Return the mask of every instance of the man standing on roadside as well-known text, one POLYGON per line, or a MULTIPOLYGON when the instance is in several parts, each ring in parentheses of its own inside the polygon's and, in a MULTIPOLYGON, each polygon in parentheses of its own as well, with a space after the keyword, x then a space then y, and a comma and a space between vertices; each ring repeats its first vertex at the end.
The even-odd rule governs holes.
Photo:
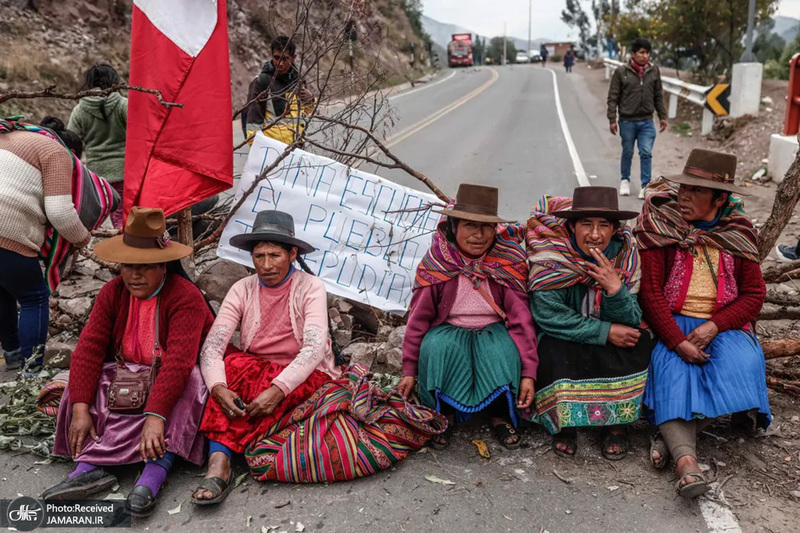
POLYGON ((265 122, 278 121, 263 132, 265 134, 288 144, 294 141, 296 135, 302 131, 302 115, 311 113, 314 102, 314 96, 306 87, 295 64, 296 54, 295 45, 288 36, 279 36, 271 44, 272 59, 265 64, 259 76, 255 77, 248 87, 247 102, 252 102, 242 113, 242 126, 245 137, 262 128, 265 122))
POLYGON ((640 37, 633 41, 631 48, 631 60, 616 69, 612 77, 607 99, 608 109, 607 115, 610 122, 610 132, 615 135, 619 132, 622 145, 622 153, 620 165, 621 179, 619 190, 620 196, 629 196, 631 167, 634 148, 634 143, 638 144, 641 179, 640 199, 644 198, 644 190, 650 181, 652 168, 652 150, 656 135, 652 117, 655 110, 659 118, 659 132, 663 132, 667 128, 666 111, 664 106, 662 83, 658 67, 650 63, 651 46, 648 40, 640 37), (617 110, 620 117, 617 123, 617 110))

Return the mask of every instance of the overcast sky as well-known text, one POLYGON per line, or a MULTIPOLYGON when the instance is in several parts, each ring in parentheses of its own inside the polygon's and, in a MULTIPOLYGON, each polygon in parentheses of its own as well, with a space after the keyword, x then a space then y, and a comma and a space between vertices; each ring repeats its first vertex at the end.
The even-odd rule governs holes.
MULTIPOLYGON (((424 14, 440 22, 456 24, 469 29, 479 34, 489 36, 502 35, 505 22, 508 34, 523 39, 528 37, 528 0, 422 0, 424 14)), ((531 38, 547 38, 557 40, 576 40, 577 32, 564 24, 561 20, 560 14, 565 4, 565 0, 533 0, 531 38)), ((800 0, 780 0, 777 14, 800 18, 800 0)), ((591 1, 584 0, 586 10, 590 9, 591 1)), ((743 7, 747 5, 746 0, 742 0, 743 7)))

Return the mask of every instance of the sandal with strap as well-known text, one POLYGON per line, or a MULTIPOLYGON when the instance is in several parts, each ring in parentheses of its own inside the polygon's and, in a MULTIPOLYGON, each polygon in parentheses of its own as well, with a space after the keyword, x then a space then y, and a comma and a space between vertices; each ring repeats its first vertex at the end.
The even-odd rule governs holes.
POLYGON ((676 489, 679 495, 687 499, 692 499, 701 495, 710 490, 710 486, 702 473, 698 472, 688 472, 679 479, 676 484, 676 489), (690 477, 697 479, 690 483, 682 484, 680 483, 690 477))
POLYGON ((203 479, 200 485, 195 490, 192 496, 192 502, 197 505, 204 506, 218 504, 225 500, 234 487, 235 474, 233 468, 231 468, 229 478, 227 482, 218 476, 203 479), (199 499, 195 498, 194 494, 201 490, 206 490, 212 493, 213 497, 210 499, 199 499))
POLYGON ((663 470, 669 462, 669 452, 661 432, 657 432, 651 439, 650 454, 649 456, 651 464, 656 470, 663 470), (653 456, 654 452, 658 452, 660 456, 658 459, 653 456))
POLYGON ((432 437, 429 442, 431 447, 436 450, 442 450, 446 448, 450 445, 453 435, 455 427, 455 423, 448 420, 448 425, 445 431, 432 437))
POLYGON ((606 430, 602 440, 602 454, 607 460, 614 461, 620 460, 627 456, 629 448, 629 438, 628 440, 627 430, 622 433, 606 430), (613 447, 616 446, 620 449, 620 452, 614 453, 609 450, 613 447))
POLYGON ((514 450, 519 448, 521 443, 521 439, 515 428, 510 423, 501 423, 492 426, 493 432, 500 443, 508 450, 514 450), (509 441, 509 439, 517 439, 515 440, 509 441))
POLYGON ((573 429, 565 429, 553 435, 551 448, 557 456, 568 458, 574 458, 577 452, 577 432, 573 429), (559 444, 566 446, 569 451, 565 451, 558 448, 559 444))

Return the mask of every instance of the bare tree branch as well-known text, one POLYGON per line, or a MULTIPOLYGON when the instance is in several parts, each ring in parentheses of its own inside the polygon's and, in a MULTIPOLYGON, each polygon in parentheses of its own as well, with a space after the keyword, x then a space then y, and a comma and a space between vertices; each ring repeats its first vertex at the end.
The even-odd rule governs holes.
POLYGON ((183 104, 165 101, 160 90, 145 88, 144 87, 119 84, 106 89, 92 89, 80 91, 72 93, 62 93, 54 92, 57 86, 53 85, 39 91, 23 91, 13 90, 0 93, 0 103, 13 99, 57 98, 58 99, 77 100, 89 96, 106 96, 119 90, 125 90, 136 91, 156 95, 160 104, 169 107, 175 107, 184 108, 183 104))

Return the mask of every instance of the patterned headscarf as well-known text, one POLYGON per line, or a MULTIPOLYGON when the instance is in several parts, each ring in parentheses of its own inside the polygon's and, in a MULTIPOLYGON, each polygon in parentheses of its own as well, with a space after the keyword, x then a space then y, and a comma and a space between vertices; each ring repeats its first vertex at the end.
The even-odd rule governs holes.
MULTIPOLYGON (((587 261, 573 245, 571 232, 566 219, 554 216, 550 213, 570 208, 573 200, 567 197, 553 197, 545 195, 533 208, 528 223, 526 238, 528 252, 529 272, 528 291, 555 290, 581 284, 595 289, 600 285, 588 274, 587 261)), ((631 293, 638 293, 641 276, 639 255, 630 228, 623 224, 611 238, 622 241, 624 247, 615 257, 610 259, 622 282, 631 293)))
POLYGON ((718 222, 708 229, 702 229, 684 220, 678 208, 677 199, 677 188, 665 181, 650 186, 654 191, 647 198, 634 230, 639 246, 642 250, 666 247, 677 245, 685 250, 696 244, 710 244, 738 257, 758 262, 757 232, 745 212, 743 202, 740 198, 729 195, 727 204, 721 210, 718 222))
POLYGON ((447 240, 446 233, 449 217, 443 216, 432 239, 432 245, 418 266, 414 289, 449 281, 462 273, 474 280, 489 278, 515 291, 524 292, 527 275, 526 255, 522 244, 524 236, 522 226, 518 224, 498 225, 493 245, 483 259, 470 261, 461 254, 454 243, 447 240))

